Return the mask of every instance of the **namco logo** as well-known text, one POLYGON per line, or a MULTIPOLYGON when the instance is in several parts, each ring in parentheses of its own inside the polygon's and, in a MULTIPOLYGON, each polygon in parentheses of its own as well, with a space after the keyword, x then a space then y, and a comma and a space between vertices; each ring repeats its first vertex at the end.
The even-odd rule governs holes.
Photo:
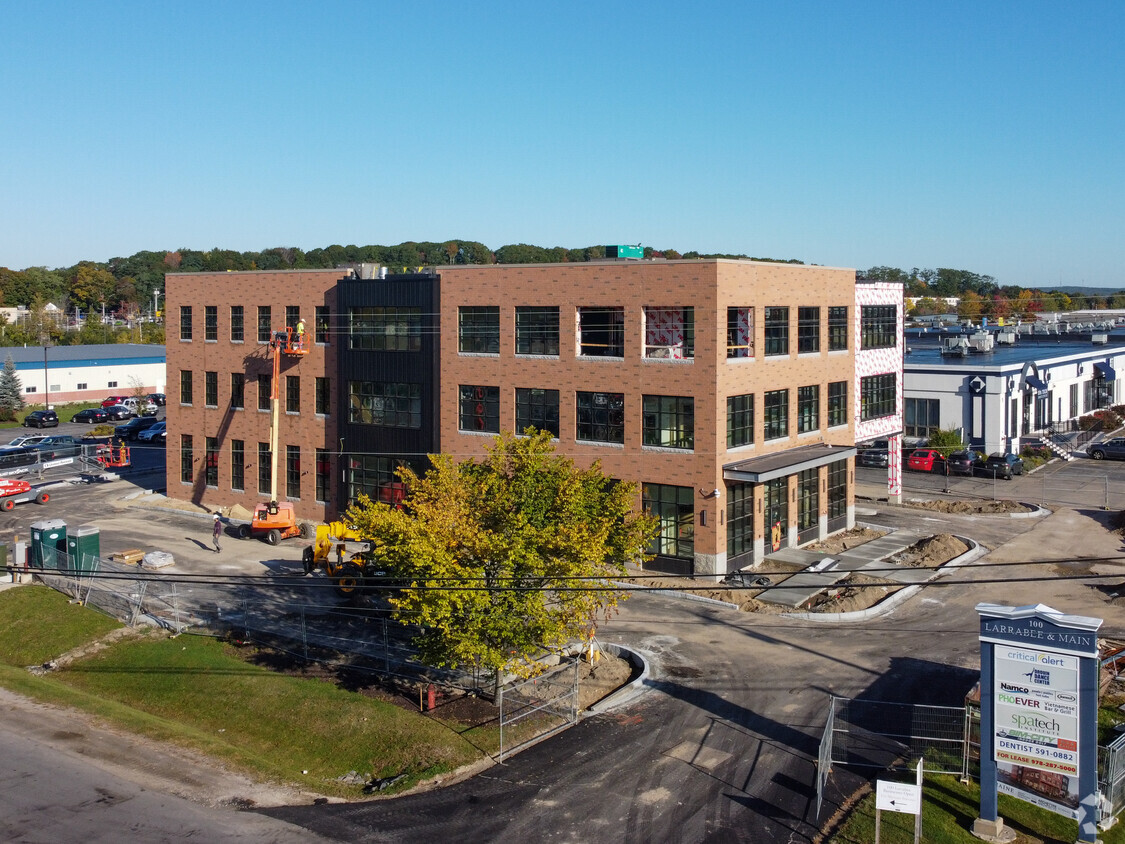
POLYGON ((1030 690, 1026 687, 1024 687, 1007 683, 1002 681, 1000 684, 1001 689, 1006 692, 1022 694, 1028 694, 1030 690))

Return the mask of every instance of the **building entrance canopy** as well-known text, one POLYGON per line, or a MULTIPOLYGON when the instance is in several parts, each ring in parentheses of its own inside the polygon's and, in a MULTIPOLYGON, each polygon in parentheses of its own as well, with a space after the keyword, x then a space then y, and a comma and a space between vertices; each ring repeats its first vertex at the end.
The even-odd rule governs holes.
POLYGON ((724 466, 723 471, 724 480, 746 483, 761 483, 825 465, 854 456, 858 452, 854 446, 835 446, 823 444, 817 444, 792 449, 768 455, 764 455, 724 466))

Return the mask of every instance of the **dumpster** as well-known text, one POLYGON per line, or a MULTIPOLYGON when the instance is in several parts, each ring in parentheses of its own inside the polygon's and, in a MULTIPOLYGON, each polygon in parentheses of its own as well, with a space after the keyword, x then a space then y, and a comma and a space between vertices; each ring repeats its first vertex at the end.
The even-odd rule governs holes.
POLYGON ((31 541, 29 565, 34 568, 51 569, 67 568, 66 556, 67 552, 66 529, 65 521, 58 519, 51 519, 30 524, 31 541))
POLYGON ((81 525, 68 534, 66 542, 71 569, 76 572, 91 573, 98 569, 100 554, 100 529, 93 525, 81 525))

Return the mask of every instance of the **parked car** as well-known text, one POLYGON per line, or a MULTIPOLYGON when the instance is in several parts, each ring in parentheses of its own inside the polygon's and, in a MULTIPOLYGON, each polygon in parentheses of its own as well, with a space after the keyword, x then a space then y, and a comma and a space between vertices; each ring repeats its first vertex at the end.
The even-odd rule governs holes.
POLYGON ((128 396, 122 395, 114 395, 108 397, 101 402, 103 409, 124 403, 128 396))
POLYGON ((146 396, 147 400, 152 402, 158 406, 166 406, 166 395, 162 393, 153 393, 146 396))
POLYGON ((81 445, 73 436, 67 435, 47 436, 34 446, 42 452, 42 459, 47 460, 65 457, 72 457, 78 455, 81 450, 81 445))
POLYGON ((135 416, 155 416, 158 411, 157 405, 146 399, 138 399, 134 397, 127 397, 120 402, 120 404, 130 409, 135 416))
POLYGON ((991 478, 1002 478, 1010 481, 1013 476, 1024 474, 1024 462, 1018 455, 993 453, 983 460, 978 462, 974 468, 974 474, 991 478))
POLYGON ((857 458, 858 465, 862 466, 880 468, 887 468, 889 464, 889 441, 885 439, 878 439, 858 451, 857 458))
POLYGON ((46 435, 23 435, 15 438, 5 445, 4 448, 29 447, 34 446, 46 438, 46 435))
POLYGON ((978 455, 974 451, 959 450, 950 453, 946 459, 949 474, 964 475, 969 476, 973 475, 975 465, 978 459, 978 455))
POLYGON ((1109 459, 1125 459, 1125 438, 1115 438, 1102 442, 1093 444, 1087 448, 1087 453, 1091 458, 1096 460, 1109 459))
POLYGON ((146 429, 140 431, 137 435, 136 439, 140 442, 145 442, 160 445, 166 445, 166 420, 161 420, 146 429))
POLYGON ((136 441, 140 432, 156 425, 158 420, 150 416, 148 417, 136 417, 121 425, 117 425, 114 430, 114 436, 120 439, 125 440, 136 441))
POLYGON ((105 411, 109 420, 119 420, 132 418, 134 414, 129 408, 123 405, 115 405, 103 408, 105 411))
POLYGON ((105 410, 106 409, 100 408, 90 408, 81 410, 74 414, 72 421, 77 423, 92 424, 101 423, 107 421, 109 417, 105 410))
POLYGON ((22 423, 24 427, 57 427, 59 423, 58 417, 55 411, 51 410, 37 410, 29 413, 25 418, 22 423))
POLYGON ((907 460, 907 468, 914 471, 933 472, 942 473, 945 469, 945 460, 939 451, 932 449, 916 449, 909 456, 907 460))

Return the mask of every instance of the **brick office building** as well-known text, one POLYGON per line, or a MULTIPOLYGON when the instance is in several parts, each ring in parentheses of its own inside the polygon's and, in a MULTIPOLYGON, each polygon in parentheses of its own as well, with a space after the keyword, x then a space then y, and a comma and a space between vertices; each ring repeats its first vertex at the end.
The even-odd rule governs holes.
POLYGON ((857 419, 895 409, 902 363, 862 384, 856 405, 856 281, 852 270, 728 260, 441 267, 413 274, 339 270, 168 275, 169 493, 214 506, 261 501, 269 483, 268 408, 268 333, 301 318, 312 325, 313 353, 282 367, 283 408, 278 460, 280 498, 296 501, 299 516, 318 520, 335 515, 361 492, 388 501, 400 494, 392 472, 401 461, 424 469, 426 454, 442 451, 461 459, 482 454, 496 432, 534 426, 552 431, 561 451, 582 465, 598 459, 608 475, 641 483, 642 501, 661 521, 654 568, 700 575, 718 574, 759 562, 772 548, 804 543, 852 525, 854 432, 857 419))

